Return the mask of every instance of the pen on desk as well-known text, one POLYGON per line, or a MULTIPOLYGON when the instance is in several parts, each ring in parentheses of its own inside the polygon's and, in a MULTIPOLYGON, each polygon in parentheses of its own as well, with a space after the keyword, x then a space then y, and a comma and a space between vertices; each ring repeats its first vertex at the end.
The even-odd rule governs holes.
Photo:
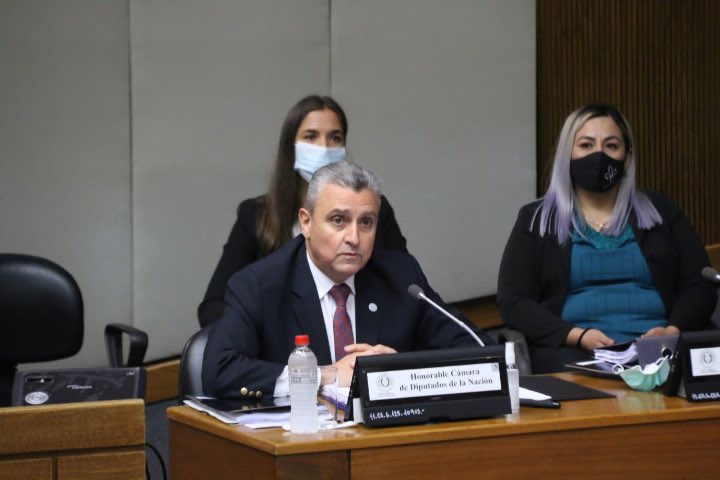
POLYGON ((520 405, 523 406, 539 408, 544 408, 557 409, 561 407, 560 403, 551 399, 541 400, 524 399, 520 398, 520 405))

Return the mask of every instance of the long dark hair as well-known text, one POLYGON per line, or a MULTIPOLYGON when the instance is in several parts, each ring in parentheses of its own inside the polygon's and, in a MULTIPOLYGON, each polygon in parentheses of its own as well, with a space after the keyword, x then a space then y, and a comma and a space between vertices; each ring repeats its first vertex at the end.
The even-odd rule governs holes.
POLYGON ((264 208, 258 220, 257 229, 257 234, 261 255, 266 255, 276 250, 292 238, 292 229, 297 217, 297 213, 302 204, 306 188, 306 181, 294 171, 295 153, 295 141, 298 130, 305 117, 312 111, 328 109, 334 112, 337 116, 342 128, 344 138, 347 137, 348 128, 346 115, 338 103, 329 96, 310 95, 305 97, 295 104, 288 113, 281 129, 275 166, 268 193, 264 197, 264 208))

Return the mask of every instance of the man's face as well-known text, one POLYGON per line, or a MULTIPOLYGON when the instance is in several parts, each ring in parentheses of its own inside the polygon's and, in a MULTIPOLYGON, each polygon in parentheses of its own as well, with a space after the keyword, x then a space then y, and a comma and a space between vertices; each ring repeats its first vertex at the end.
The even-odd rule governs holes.
POLYGON ((315 265, 335 283, 341 283, 364 267, 371 255, 374 243, 379 210, 379 203, 373 191, 366 189, 359 192, 333 184, 326 184, 319 193, 313 214, 301 207, 299 214, 299 220, 310 257, 315 265))

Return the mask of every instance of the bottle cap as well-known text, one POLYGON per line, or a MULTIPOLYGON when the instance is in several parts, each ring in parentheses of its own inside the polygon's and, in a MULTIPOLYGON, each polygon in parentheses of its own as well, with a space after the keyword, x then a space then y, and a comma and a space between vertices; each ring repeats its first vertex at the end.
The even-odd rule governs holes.
POLYGON ((506 342, 505 345, 505 350, 506 364, 511 365, 511 364, 515 364, 515 355, 514 342, 506 342))
POLYGON ((298 346, 305 345, 309 345, 309 336, 307 335, 297 335, 295 338, 295 345, 298 346))

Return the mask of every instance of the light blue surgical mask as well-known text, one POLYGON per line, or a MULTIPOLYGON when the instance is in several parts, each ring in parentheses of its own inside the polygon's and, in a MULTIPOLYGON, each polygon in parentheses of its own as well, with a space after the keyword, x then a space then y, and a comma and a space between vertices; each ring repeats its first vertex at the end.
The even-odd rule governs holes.
POLYGON ((298 172, 306 181, 310 181, 315 171, 327 165, 346 159, 346 147, 324 147, 302 142, 295 143, 295 159, 294 170, 298 172))
POLYGON ((629 368, 625 368, 620 365, 615 365, 615 370, 629 387, 636 390, 649 391, 665 383, 668 377, 670 368, 668 358, 664 357, 642 367, 638 365, 629 368))

